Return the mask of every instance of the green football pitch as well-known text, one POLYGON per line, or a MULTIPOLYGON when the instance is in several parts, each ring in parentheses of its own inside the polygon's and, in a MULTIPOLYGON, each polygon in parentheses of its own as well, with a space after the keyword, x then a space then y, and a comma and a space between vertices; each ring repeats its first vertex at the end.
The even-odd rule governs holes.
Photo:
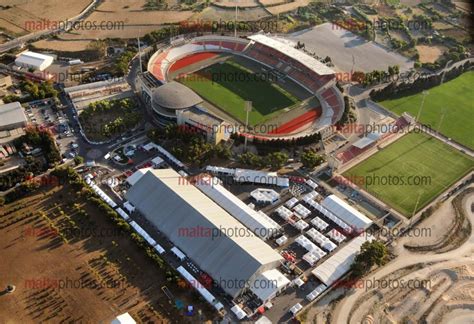
POLYGON ((474 167, 474 160, 454 149, 448 145, 424 133, 409 133, 344 173, 343 176, 355 183, 409 218, 414 210, 418 211, 440 194, 474 167))
MULTIPOLYGON (((433 130, 438 130, 446 136, 474 150, 474 72, 467 72, 456 78, 437 87, 429 89, 425 101, 420 117, 420 122, 431 127, 433 130)), ((381 105, 401 116, 402 112, 407 112, 415 118, 418 114, 422 98, 422 93, 396 99, 392 99, 380 102, 381 105)))
POLYGON ((178 79, 178 81, 192 89, 204 99, 219 108, 226 112, 234 118, 245 124, 246 117, 245 101, 252 101, 252 110, 249 114, 249 125, 255 125, 263 123, 264 121, 281 113, 288 107, 293 106, 300 101, 288 92, 267 78, 259 76, 253 78, 254 73, 235 62, 229 60, 222 63, 217 63, 199 71, 178 79))

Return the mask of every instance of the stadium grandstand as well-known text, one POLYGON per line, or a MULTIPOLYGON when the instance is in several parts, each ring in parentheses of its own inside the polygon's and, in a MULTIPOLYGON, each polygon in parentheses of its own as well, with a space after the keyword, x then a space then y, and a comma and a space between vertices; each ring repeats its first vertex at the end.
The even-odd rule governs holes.
MULTIPOLYGON (((187 74, 203 70, 208 65, 212 64, 214 58, 219 55, 231 55, 247 59, 257 64, 280 80, 289 80, 297 85, 319 100, 321 107, 316 107, 291 120, 283 121, 278 129, 269 131, 264 137, 273 138, 293 138, 302 132, 302 125, 311 126, 311 132, 321 132, 332 129, 330 126, 336 123, 342 116, 344 109, 344 103, 342 95, 336 86, 335 71, 315 58, 304 52, 295 48, 296 44, 290 41, 266 34, 255 34, 245 38, 214 35, 209 35, 187 38, 181 36, 172 41, 169 45, 163 46, 149 58, 147 70, 139 79, 140 92, 155 112, 155 117, 160 124, 180 123, 176 115, 184 110, 189 110, 194 107, 199 107, 199 111, 208 111, 202 107, 197 95, 184 89, 184 85, 180 87, 175 85, 175 79, 184 68, 187 74), (162 97, 175 93, 189 93, 189 97, 197 100, 184 100, 179 109, 172 110, 159 104, 165 101, 173 101, 162 97), (169 83, 173 84, 172 88, 178 92, 158 91, 161 87, 166 87, 169 83)), ((308 136, 308 131, 303 133, 308 136)))

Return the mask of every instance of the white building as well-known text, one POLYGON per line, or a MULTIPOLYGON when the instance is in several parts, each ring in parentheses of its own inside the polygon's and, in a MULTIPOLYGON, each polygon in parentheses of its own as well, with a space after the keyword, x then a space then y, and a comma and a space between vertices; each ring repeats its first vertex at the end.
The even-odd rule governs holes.
POLYGON ((25 51, 18 56, 15 61, 15 64, 20 67, 42 71, 49 67, 54 61, 54 57, 34 52, 29 51, 25 51))

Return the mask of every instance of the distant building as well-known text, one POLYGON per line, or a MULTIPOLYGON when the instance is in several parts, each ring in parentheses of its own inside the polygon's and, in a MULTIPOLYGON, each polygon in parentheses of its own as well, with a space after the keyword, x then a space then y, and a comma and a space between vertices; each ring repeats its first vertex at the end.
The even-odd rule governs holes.
POLYGON ((18 56, 15 61, 15 64, 20 67, 42 71, 49 67, 54 61, 54 57, 51 56, 29 51, 25 51, 18 56))
POLYGON ((12 81, 11 76, 1 73, 0 74, 0 89, 8 88, 8 87, 12 85, 12 81))
POLYGON ((25 127, 27 123, 27 119, 24 112, 23 108, 18 101, 6 104, 0 105, 0 131, 13 130, 13 129, 25 127))
POLYGON ((117 316, 113 321, 112 319, 111 324, 135 324, 136 322, 130 315, 128 312, 117 316))

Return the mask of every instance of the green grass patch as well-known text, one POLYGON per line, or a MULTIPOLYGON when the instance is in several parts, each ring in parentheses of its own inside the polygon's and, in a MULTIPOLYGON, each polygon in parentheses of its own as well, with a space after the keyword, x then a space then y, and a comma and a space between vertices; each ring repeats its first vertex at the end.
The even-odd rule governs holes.
POLYGON ((176 80, 192 89, 204 99, 214 105, 223 110, 236 119, 244 123, 246 118, 245 105, 245 101, 252 101, 253 108, 249 115, 249 125, 257 125, 283 112, 283 108, 293 106, 301 101, 276 84, 265 78, 259 78, 254 79, 252 76, 253 72, 235 62, 229 60, 223 63, 217 63, 202 70, 176 80))
POLYGON ((416 207, 416 212, 425 206, 474 167, 474 160, 454 149, 448 145, 424 133, 409 133, 398 140, 347 171, 342 175, 409 218, 416 207), (417 206, 418 197, 419 201, 417 206))
MULTIPOLYGON (((474 138, 473 134, 474 126, 474 120, 473 116, 474 106, 474 72, 467 72, 456 78, 437 87, 429 89, 420 118, 420 122, 436 130, 447 136, 471 149, 474 149, 474 138)), ((380 102, 386 108, 400 115, 404 112, 407 112, 415 118, 418 114, 422 98, 422 93, 413 95, 396 99, 392 99, 380 102)))

